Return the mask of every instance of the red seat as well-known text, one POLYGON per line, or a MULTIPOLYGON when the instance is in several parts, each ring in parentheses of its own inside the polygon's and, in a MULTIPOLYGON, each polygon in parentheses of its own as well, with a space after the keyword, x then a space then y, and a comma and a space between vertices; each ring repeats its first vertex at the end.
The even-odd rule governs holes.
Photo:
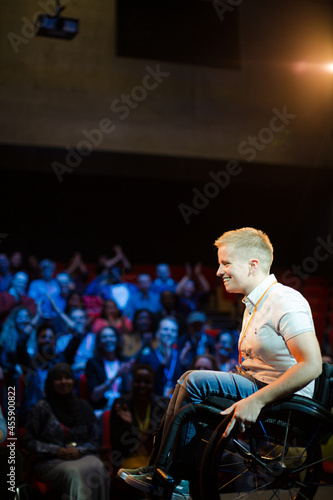
POLYGON ((102 421, 102 438, 103 446, 109 447, 110 448, 111 447, 110 436, 110 418, 111 410, 107 410, 103 412, 102 421))
POLYGON ((329 314, 329 326, 332 327, 333 327, 333 312, 332 310, 329 314))
POLYGON ((329 291, 328 287, 324 287, 320 285, 315 285, 305 284, 302 290, 302 293, 306 298, 311 297, 319 297, 323 299, 323 300, 327 300, 329 295, 329 291))
POLYGON ((88 384, 87 377, 85 373, 83 373, 80 375, 79 382, 79 397, 89 402, 90 401, 90 397, 88 389, 88 384))

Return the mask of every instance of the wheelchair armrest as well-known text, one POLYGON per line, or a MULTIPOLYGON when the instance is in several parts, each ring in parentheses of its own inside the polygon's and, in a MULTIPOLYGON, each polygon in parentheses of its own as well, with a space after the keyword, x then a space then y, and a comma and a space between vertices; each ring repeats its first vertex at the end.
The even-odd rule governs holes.
POLYGON ((322 372, 320 376, 315 380, 315 386, 313 399, 321 403, 329 410, 331 410, 333 405, 333 366, 326 362, 324 362, 322 366, 322 372))

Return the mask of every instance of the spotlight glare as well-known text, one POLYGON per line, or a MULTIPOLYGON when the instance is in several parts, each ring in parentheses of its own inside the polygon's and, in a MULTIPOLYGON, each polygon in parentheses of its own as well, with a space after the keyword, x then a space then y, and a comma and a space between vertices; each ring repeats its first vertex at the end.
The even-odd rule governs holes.
POLYGON ((333 62, 326 64, 325 67, 326 71, 332 73, 333 73, 333 62))

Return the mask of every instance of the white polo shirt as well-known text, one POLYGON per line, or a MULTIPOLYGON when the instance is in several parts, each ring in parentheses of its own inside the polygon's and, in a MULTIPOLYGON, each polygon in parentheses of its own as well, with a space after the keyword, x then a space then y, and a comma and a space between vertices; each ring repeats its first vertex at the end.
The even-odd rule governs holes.
MULTIPOLYGON (((241 343, 241 350, 243 359, 242 368, 257 379, 268 384, 280 377, 283 373, 297 363, 295 359, 289 351, 287 342, 294 337, 303 333, 314 330, 314 326, 310 306, 304 297, 296 290, 278 283, 272 285, 276 280, 275 275, 270 275, 247 296, 242 300, 246 307, 243 320, 242 331, 244 332, 252 314, 254 314, 245 336, 241 343), (257 310, 253 312, 256 304, 271 284, 271 286, 258 305, 257 310)), ((314 381, 296 393, 312 398, 314 389, 314 381)), ((240 333, 240 342, 243 337, 240 333)))

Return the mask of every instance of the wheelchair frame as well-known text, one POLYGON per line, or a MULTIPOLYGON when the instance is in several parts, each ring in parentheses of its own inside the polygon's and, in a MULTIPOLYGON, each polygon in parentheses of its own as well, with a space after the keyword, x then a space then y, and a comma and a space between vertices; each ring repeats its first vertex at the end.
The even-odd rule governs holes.
POLYGON ((321 444, 325 444, 333 432, 332 400, 333 396, 333 366, 324 362, 322 375, 316 380, 315 390, 313 399, 296 395, 282 399, 264 408, 260 414, 257 422, 244 433, 240 435, 237 424, 227 438, 223 438, 223 433, 233 415, 230 415, 221 421, 220 411, 232 405, 235 402, 225 398, 211 397, 200 404, 194 405, 190 404, 181 409, 173 418, 168 429, 167 437, 159 454, 156 464, 157 468, 153 477, 151 493, 146 497, 153 499, 157 487, 164 486, 164 500, 170 500, 177 481, 184 478, 190 480, 190 492, 193 500, 220 500, 223 493, 230 493, 232 498, 241 498, 266 500, 270 499, 275 500, 287 498, 295 500, 312 500, 321 484, 322 463, 321 444), (195 453, 188 476, 180 471, 178 478, 175 464, 170 464, 169 453, 179 431, 180 426, 194 417, 197 424, 198 438, 195 453))

